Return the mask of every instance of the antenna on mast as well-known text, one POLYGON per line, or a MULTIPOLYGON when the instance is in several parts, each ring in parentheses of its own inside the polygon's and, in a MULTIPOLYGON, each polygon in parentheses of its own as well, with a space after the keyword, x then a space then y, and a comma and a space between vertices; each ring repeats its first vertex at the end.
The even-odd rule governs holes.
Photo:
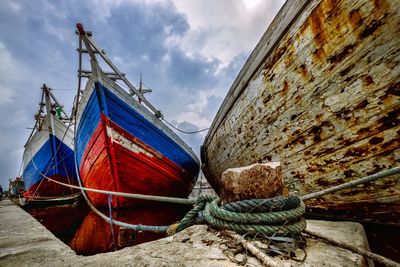
MULTIPOLYGON (((148 93, 152 92, 153 91, 149 88, 143 88, 142 73, 140 73, 140 80, 139 87, 138 89, 141 94, 148 93)), ((141 99, 139 97, 139 103, 142 103, 141 99)))

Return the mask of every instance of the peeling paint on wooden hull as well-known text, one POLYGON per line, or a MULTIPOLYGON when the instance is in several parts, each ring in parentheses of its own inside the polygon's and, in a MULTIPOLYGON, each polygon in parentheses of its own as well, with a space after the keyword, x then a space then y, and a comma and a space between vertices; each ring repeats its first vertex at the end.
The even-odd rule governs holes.
MULTIPOLYGON (((103 190, 150 195, 184 197, 188 196, 197 178, 199 167, 198 158, 177 141, 177 137, 156 125, 160 121, 151 121, 141 110, 140 104, 132 102, 133 98, 114 88, 110 80, 106 86, 98 82, 89 83, 78 117, 79 123, 77 134, 77 156, 80 175, 84 186, 103 190)), ((112 206, 116 208, 139 205, 145 202, 140 200, 122 197, 113 197, 112 206)), ((108 207, 108 195, 88 192, 89 199, 97 207, 108 207)))
MULTIPOLYGON (((398 1, 369 0, 345 1, 324 0, 320 1, 288 1, 277 16, 253 52, 235 81, 223 103, 204 142, 203 155, 205 159, 204 173, 212 186, 219 191, 221 173, 227 168, 247 165, 257 162, 281 161, 286 182, 291 191, 303 195, 397 166, 400 162, 400 34, 400 5, 398 1)), ((366 184, 308 201, 306 205, 313 211, 333 217, 385 223, 398 223, 400 216, 400 181, 393 176, 373 183, 366 184)))

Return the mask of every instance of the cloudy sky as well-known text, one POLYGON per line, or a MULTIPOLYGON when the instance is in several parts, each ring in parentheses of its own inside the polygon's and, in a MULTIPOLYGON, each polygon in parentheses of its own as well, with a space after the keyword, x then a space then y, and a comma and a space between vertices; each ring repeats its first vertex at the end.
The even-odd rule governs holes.
MULTIPOLYGON (((66 1, 36 0, 1 0, 0 5, 0 115, 0 183, 4 188, 8 186, 8 179, 16 176, 20 169, 24 144, 30 132, 27 128, 34 125, 33 114, 37 112, 40 95, 40 87, 44 83, 53 88, 56 96, 65 107, 66 112, 70 112, 77 84, 77 37, 75 33, 75 23, 82 22, 87 30, 92 31, 97 42, 108 54, 111 59, 127 76, 133 84, 138 84, 142 72, 145 85, 154 91, 146 97, 161 111, 166 119, 184 130, 195 130, 209 127, 222 101, 245 61, 275 15, 283 4, 285 0, 158 0, 72 0, 66 1)), ((197 153, 205 134, 180 135, 197 153)))

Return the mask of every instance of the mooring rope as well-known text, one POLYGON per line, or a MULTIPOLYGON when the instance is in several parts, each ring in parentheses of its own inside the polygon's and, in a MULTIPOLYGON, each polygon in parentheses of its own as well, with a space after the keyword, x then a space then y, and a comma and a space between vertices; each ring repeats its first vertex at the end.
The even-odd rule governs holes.
MULTIPOLYGON (((92 189, 82 187, 75 155, 75 167, 77 172, 79 187, 85 200, 91 209, 100 217, 109 223, 111 228, 113 224, 132 230, 165 233, 171 235, 195 224, 206 222, 216 228, 227 230, 231 230, 243 235, 247 234, 256 235, 261 234, 265 236, 293 236, 295 239, 301 237, 301 233, 306 230, 306 221, 303 217, 304 213, 304 206, 303 199, 309 199, 340 190, 359 184, 372 181, 380 178, 395 174, 400 172, 400 167, 397 167, 343 184, 326 190, 322 190, 323 194, 318 192, 301 197, 293 196, 268 199, 261 199, 245 200, 227 204, 219 207, 217 198, 209 196, 201 197, 197 199, 193 209, 187 213, 183 219, 178 223, 167 226, 155 226, 136 224, 130 224, 113 219, 111 213, 109 218, 98 210, 97 210, 87 197, 85 190, 90 191, 95 191, 92 189), (278 222, 285 219, 287 220, 280 225, 256 224, 250 224, 242 223, 242 221, 250 220, 247 213, 255 212, 256 218, 261 215, 256 213, 263 212, 271 213, 273 218, 268 218, 267 221, 278 222), (228 217, 228 221, 225 220, 232 212, 237 220, 228 217), (210 209, 211 205, 217 205, 213 208, 211 213, 210 209), (245 214, 244 217, 235 213, 236 210, 239 214, 245 214), (281 209, 289 209, 282 212, 281 209), (223 218, 218 217, 221 213, 223 218)), ((184 201, 180 204, 193 204, 194 199, 179 199, 184 201)), ((162 201, 158 196, 151 196, 139 195, 140 197, 151 198, 156 197, 157 201, 162 201)), ((242 244, 246 247, 252 245, 243 239, 242 244)), ((257 249, 253 253, 259 259, 261 258, 256 254, 261 251, 257 249)), ((135 197, 136 194, 131 194, 123 193, 135 197)), ((105 190, 94 190, 100 193, 105 190)), ((119 192, 112 192, 116 195, 120 195, 119 192)), ((180 198, 173 198, 167 197, 168 200, 180 198)), ((67 187, 72 185, 64 184, 67 187)), ((58 182, 50 178, 48 179, 58 182)), ((111 194, 108 192, 110 198, 111 194)))
MULTIPOLYGON (((224 205, 219 207, 217 198, 209 196, 201 197, 197 199, 192 199, 144 195, 109 191, 83 187, 78 170, 77 171, 79 187, 63 183, 52 179, 43 174, 45 178, 56 183, 74 188, 80 189, 86 201, 93 211, 105 220, 126 228, 141 231, 164 232, 171 234, 178 232, 188 227, 197 223, 206 221, 210 224, 218 228, 234 230, 239 233, 261 233, 267 235, 279 233, 283 235, 290 235, 297 234, 304 230, 306 226, 306 221, 302 218, 305 207, 302 201, 321 196, 320 192, 313 193, 300 197, 293 195, 286 197, 279 197, 268 199, 256 199, 244 200, 224 205), (190 205, 194 205, 193 209, 189 211, 179 223, 167 226, 156 226, 134 225, 110 219, 95 208, 86 195, 85 191, 139 199, 172 203, 190 205), (275 224, 280 223, 282 225, 269 225, 253 224, 256 222, 262 222, 275 224), (203 211, 203 220, 198 216, 203 211)), ((391 175, 395 174, 400 172, 400 167, 396 167, 340 185, 326 190, 322 190, 325 194, 351 187, 357 184, 368 182, 391 175)), ((75 164, 77 159, 75 155, 75 164)), ((75 166, 77 170, 77 164, 75 166)))
MULTIPOLYGON (((250 222, 241 222, 249 214, 243 215, 245 213, 233 213, 232 217, 228 220, 221 219, 220 215, 217 211, 211 212, 211 205, 206 205, 204 215, 208 223, 218 228, 232 230, 240 234, 245 234, 284 235, 289 235, 291 236, 299 234, 306 229, 306 221, 302 217, 304 213, 302 213, 299 217, 295 217, 296 221, 292 223, 288 221, 272 224, 267 223, 261 224, 253 224, 250 222)), ((273 221, 274 217, 275 217, 273 213, 266 212, 261 215, 267 220, 265 221, 273 221)), ((281 214, 286 214, 287 217, 293 210, 289 210, 287 211, 281 211, 281 214)), ((305 208, 303 203, 301 208, 305 208)))
MULTIPOLYGON (((191 199, 174 197, 158 196, 130 193, 111 191, 104 190, 72 185, 60 182, 53 179, 40 172, 35 165, 36 170, 45 178, 55 183, 72 188, 97 193, 132 198, 153 201, 187 205, 192 205, 197 203, 198 199, 194 198, 191 199)), ((254 209, 254 211, 272 210, 276 207, 285 209, 286 208, 297 204, 297 197, 293 195, 283 202, 284 198, 262 199, 243 200, 238 202, 231 203, 224 205, 224 210, 231 211, 238 209, 250 210, 254 209)), ((400 173, 400 167, 393 167, 393 168, 368 176, 352 181, 327 189, 302 196, 300 196, 300 200, 308 200, 312 198, 316 198, 326 194, 345 189, 363 183, 369 182, 388 176, 395 174, 400 173)))
POLYGON ((319 197, 330 193, 353 187, 360 184, 374 181, 378 179, 399 173, 400 173, 400 166, 396 167, 394 167, 374 174, 348 182, 329 188, 302 196, 301 197, 302 200, 306 200, 319 197))
POLYGON ((279 210, 285 210, 294 208, 300 206, 300 197, 293 195, 287 197, 279 196, 274 198, 266 199, 255 199, 243 200, 236 202, 229 203, 225 204, 222 208, 227 211, 251 212, 269 212, 279 210))
POLYGON ((282 205, 283 208, 275 208, 275 211, 268 211, 267 208, 270 208, 270 203, 275 202, 277 198, 268 199, 261 204, 263 212, 244 210, 238 205, 236 210, 233 210, 231 205, 227 204, 229 211, 225 209, 225 205, 220 206, 218 198, 208 197, 201 197, 192 210, 188 212, 184 218, 179 223, 172 225, 168 230, 168 234, 171 235, 197 223, 199 219, 198 213, 203 211, 204 218, 207 223, 219 229, 232 230, 241 234, 245 234, 284 235, 297 235, 306 229, 306 222, 303 217, 305 210, 305 204, 296 196, 290 196, 288 197, 279 197, 279 203, 287 202, 290 205, 282 205), (293 207, 293 199, 297 199, 297 206, 293 207))
POLYGON ((78 189, 85 191, 103 194, 123 197, 139 199, 144 200, 161 202, 177 204, 188 205, 192 205, 196 203, 197 199, 192 199, 172 197, 160 196, 147 195, 141 194, 130 193, 111 191, 104 190, 79 186, 72 185, 61 182, 53 179, 41 173, 42 176, 51 181, 58 184, 73 188, 78 189))
POLYGON ((226 221, 239 222, 245 224, 249 223, 258 224, 282 224, 282 223, 295 221, 305 213, 305 208, 304 203, 300 201, 299 205, 291 209, 280 209, 279 211, 253 212, 247 211, 243 212, 242 210, 230 211, 225 210, 223 206, 219 206, 219 200, 217 199, 210 202, 209 207, 209 213, 213 216, 226 221))
POLYGON ((112 236, 113 244, 111 244, 115 247, 114 248, 116 247, 115 237, 113 225, 115 224, 113 224, 112 211, 112 195, 108 195, 108 207, 110 224, 110 228, 112 236))

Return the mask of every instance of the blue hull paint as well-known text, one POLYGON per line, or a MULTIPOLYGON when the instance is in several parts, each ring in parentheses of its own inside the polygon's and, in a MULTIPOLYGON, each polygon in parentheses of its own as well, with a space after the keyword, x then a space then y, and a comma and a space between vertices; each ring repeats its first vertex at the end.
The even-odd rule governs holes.
POLYGON ((196 176, 199 170, 198 163, 181 147, 173 140, 137 111, 131 106, 126 103, 108 89, 99 83, 95 83, 95 89, 92 93, 84 110, 77 131, 77 156, 79 167, 83 155, 89 140, 100 121, 100 117, 101 111, 115 123, 140 140, 185 170, 192 177, 196 176))
POLYGON ((50 134, 48 139, 32 158, 28 164, 25 168, 23 174, 24 179, 25 191, 28 191, 31 187, 40 183, 43 178, 42 174, 51 177, 56 175, 64 177, 69 177, 71 181, 77 181, 77 178, 75 170, 73 149, 71 149, 63 143, 56 137, 54 135, 50 134), (54 152, 57 152, 55 157, 53 158, 54 152))
POLYGON ((81 117, 80 122, 77 128, 76 140, 76 151, 78 167, 81 166, 81 161, 87 145, 93 133, 97 127, 100 122, 100 109, 98 101, 97 95, 94 90, 89 98, 89 99, 81 117))

